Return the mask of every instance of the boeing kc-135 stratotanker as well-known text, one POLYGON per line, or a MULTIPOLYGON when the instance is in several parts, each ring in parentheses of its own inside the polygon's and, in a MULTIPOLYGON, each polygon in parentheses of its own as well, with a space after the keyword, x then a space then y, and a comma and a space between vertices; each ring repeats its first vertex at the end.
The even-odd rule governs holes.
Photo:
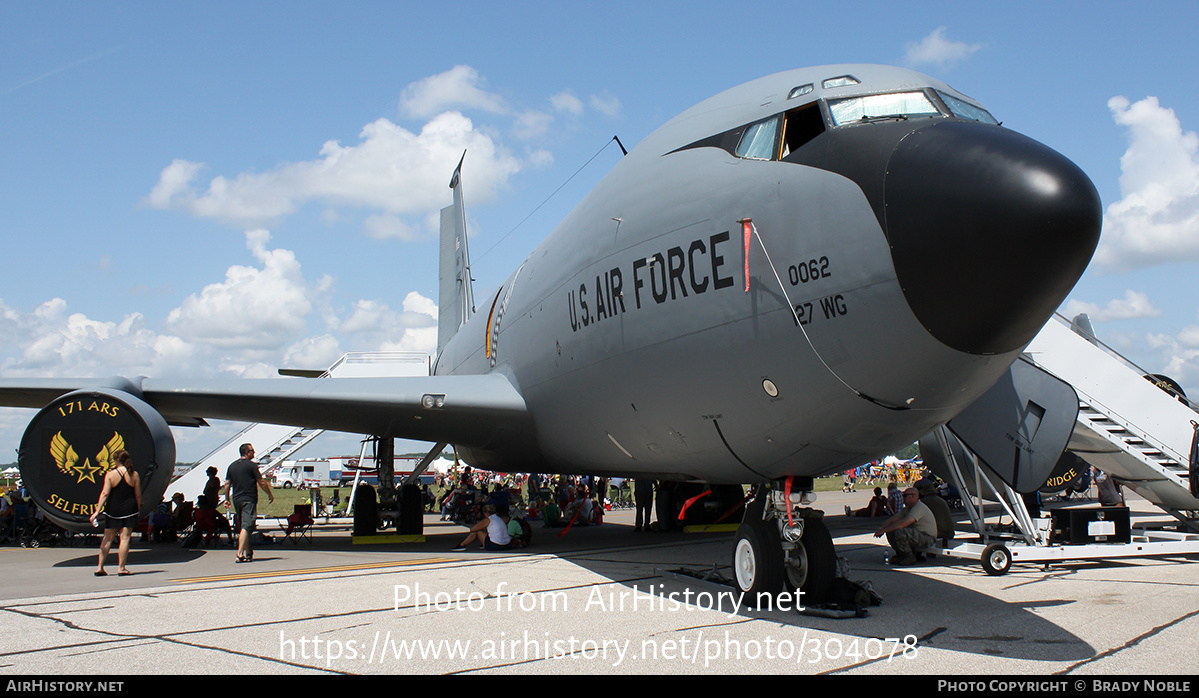
POLYGON ((1002 126, 980 103, 940 82, 910 70, 870 65, 835 65, 782 72, 724 91, 672 119, 636 146, 488 298, 472 298, 459 173, 452 179, 455 203, 443 212, 440 324, 434 376, 176 382, 150 378, 7 380, 0 382, 0 404, 40 408, 22 440, 19 465, 36 503, 63 525, 82 527, 91 511, 115 434, 138 460, 151 508, 164 492, 175 456, 169 425, 197 425, 210 418, 290 424, 455 445, 466 462, 489 470, 631 476, 713 484, 711 497, 729 506, 740 500, 739 484, 760 483, 745 513, 732 558, 739 587, 748 592, 800 589, 818 597, 832 581, 835 555, 821 512, 809 506, 812 477, 852 467, 911 443, 980 400, 1026 400, 993 408, 1018 420, 1009 476, 1029 482, 1027 458, 1038 425, 1053 421, 1022 390, 988 390, 1011 380, 1013 363, 1084 272, 1098 241, 1102 209, 1095 188, 1079 168, 1056 151, 1002 126))

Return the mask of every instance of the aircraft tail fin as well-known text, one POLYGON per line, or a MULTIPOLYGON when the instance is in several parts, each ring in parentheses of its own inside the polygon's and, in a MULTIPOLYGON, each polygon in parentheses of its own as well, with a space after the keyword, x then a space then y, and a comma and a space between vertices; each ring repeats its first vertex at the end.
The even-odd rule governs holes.
POLYGON ((439 312, 437 350, 439 354, 448 342, 475 311, 467 241, 465 214, 461 181, 461 168, 465 153, 454 172, 449 185, 453 192, 453 204, 441 210, 440 227, 439 312))

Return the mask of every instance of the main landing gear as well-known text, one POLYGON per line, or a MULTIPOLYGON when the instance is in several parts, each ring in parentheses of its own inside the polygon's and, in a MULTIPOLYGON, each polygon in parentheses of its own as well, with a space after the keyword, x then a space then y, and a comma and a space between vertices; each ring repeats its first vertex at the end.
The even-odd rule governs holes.
POLYGON ((783 592, 803 592, 793 605, 813 605, 826 601, 835 576, 836 555, 831 536, 823 520, 823 512, 804 505, 811 502, 812 478, 794 478, 789 497, 784 483, 758 486, 755 498, 747 507, 743 522, 738 530, 733 555, 734 578, 748 605, 756 606, 774 602, 773 598, 783 592))

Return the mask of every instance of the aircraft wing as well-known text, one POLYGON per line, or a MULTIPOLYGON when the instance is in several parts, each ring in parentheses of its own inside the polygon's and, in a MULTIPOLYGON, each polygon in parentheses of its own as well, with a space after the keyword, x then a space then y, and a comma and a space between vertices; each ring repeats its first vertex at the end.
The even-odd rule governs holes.
POLYGON ((190 383, 161 379, 0 379, 0 406, 41 408, 65 393, 81 389, 116 389, 141 398, 173 425, 198 425, 208 418, 293 425, 364 434, 386 435, 430 442, 444 441, 465 446, 485 446, 502 432, 520 432, 532 424, 523 397, 503 375, 483 375, 376 378, 266 379, 235 379, 190 383))

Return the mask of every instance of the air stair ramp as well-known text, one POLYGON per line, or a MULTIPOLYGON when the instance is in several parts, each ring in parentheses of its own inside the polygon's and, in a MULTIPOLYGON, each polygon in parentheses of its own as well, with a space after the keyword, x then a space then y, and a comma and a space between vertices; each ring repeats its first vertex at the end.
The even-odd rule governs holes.
MULTIPOLYGON (((204 457, 190 470, 168 486, 165 498, 169 499, 176 492, 182 492, 188 501, 193 501, 202 493, 207 480, 207 467, 217 467, 219 477, 223 479, 228 465, 240 457, 239 448, 242 443, 253 443, 258 454, 257 462, 265 477, 269 478, 273 470, 321 435, 324 430, 297 426, 258 423, 251 424, 204 457)), ((396 351, 392 352, 360 352, 346 353, 326 370, 303 370, 281 369, 280 373, 287 376, 320 379, 332 378, 389 377, 429 375, 429 355, 423 352, 396 351)))
POLYGON ((1199 416, 1183 396, 1158 384, 1169 380, 1149 374, 1094 337, 1085 314, 1072 323, 1059 315, 1052 318, 1028 347, 1025 354, 1040 367, 1071 384, 1079 396, 1079 415, 1067 449, 1109 475, 1199 533, 1199 500, 1191 492, 1189 477, 1191 446, 1199 416))

